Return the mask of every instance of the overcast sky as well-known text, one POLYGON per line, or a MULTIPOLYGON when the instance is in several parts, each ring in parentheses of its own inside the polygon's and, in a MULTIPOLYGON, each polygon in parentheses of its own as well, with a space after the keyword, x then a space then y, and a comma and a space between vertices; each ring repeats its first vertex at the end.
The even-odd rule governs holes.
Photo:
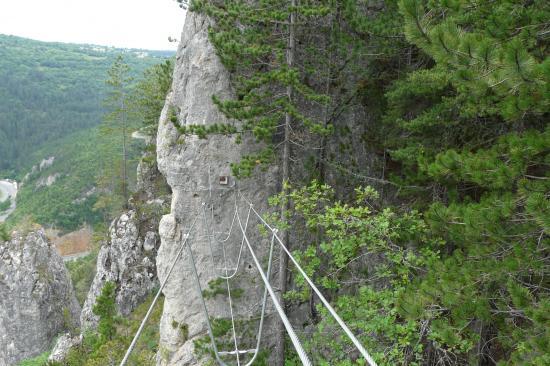
POLYGON ((168 43, 168 36, 179 40, 185 13, 174 0, 0 0, 0 33, 14 35, 39 40, 78 43, 86 43, 127 48, 136 48, 162 50, 169 50, 176 49, 178 43, 168 43))

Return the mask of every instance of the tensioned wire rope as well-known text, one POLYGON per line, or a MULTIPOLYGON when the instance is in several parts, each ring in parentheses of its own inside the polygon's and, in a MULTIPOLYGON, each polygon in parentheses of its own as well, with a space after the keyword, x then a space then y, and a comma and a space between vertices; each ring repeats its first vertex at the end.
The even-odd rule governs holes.
MULTIPOLYGON (((277 234, 274 231, 273 235, 281 247, 285 252, 296 267, 300 274, 301 274, 308 284, 317 295, 323 304, 327 309, 331 315, 337 322, 345 333, 365 359, 370 366, 378 366, 374 360, 366 350, 361 343, 337 313, 324 296, 305 272, 277 234)), ((258 218, 269 230, 273 231, 275 229, 266 222, 264 218, 257 212, 250 201, 239 191, 240 196, 249 204, 253 212, 258 218)), ((240 219, 238 215, 236 219, 240 219)))
MULTIPOLYGON (((214 208, 212 196, 212 191, 211 168, 209 164, 208 169, 208 186, 210 205, 210 214, 212 226, 212 230, 205 233, 209 240, 210 253, 212 261, 215 265, 214 253, 212 243, 212 239, 216 242, 222 245, 224 256, 224 267, 220 269, 223 270, 225 274, 216 274, 222 279, 228 280, 234 277, 237 273, 240 266, 244 245, 244 237, 241 241, 239 252, 233 272, 230 274, 228 273, 229 269, 227 263, 225 253, 225 244, 230 238, 235 225, 238 208, 237 200, 238 196, 235 183, 229 188, 233 188, 234 198, 234 212, 228 233, 225 239, 218 239, 214 234, 213 226, 214 224, 214 208)), ((245 230, 248 226, 251 209, 249 208, 247 215, 245 226, 245 230)), ((206 208, 203 204, 203 214, 205 222, 205 231, 207 227, 206 220, 206 208)))
MULTIPOLYGON (((237 196, 235 200, 235 211, 228 237, 223 242, 228 240, 236 218, 243 236, 237 265, 232 276, 228 276, 228 271, 226 255, 224 247, 224 270, 226 274, 225 278, 228 284, 229 279, 235 275, 238 269, 242 252, 242 243, 246 244, 265 286, 264 295, 264 301, 262 307, 262 317, 260 323, 256 349, 240 351, 237 345, 232 308, 231 307, 232 326, 235 350, 231 352, 218 352, 209 318, 205 300, 202 294, 202 290, 192 251, 190 245, 186 245, 191 231, 195 226, 198 216, 197 214, 187 234, 183 235, 183 243, 169 271, 139 328, 120 366, 124 366, 148 319, 156 302, 185 246, 187 246, 197 288, 199 292, 207 322, 207 326, 217 362, 222 366, 228 366, 220 359, 220 354, 236 354, 238 366, 240 366, 239 354, 254 351, 254 356, 245 366, 249 366, 256 358, 261 340, 261 331, 263 324, 263 315, 265 311, 265 301, 268 292, 272 300, 276 310, 283 323, 303 365, 312 365, 281 306, 275 293, 269 282, 269 276, 271 268, 273 245, 276 240, 286 253, 309 285, 314 291, 327 309, 366 360, 370 366, 377 366, 376 363, 326 299, 301 267, 277 234, 277 229, 270 226, 256 210, 251 202, 244 196, 240 190, 236 189, 238 193, 249 205, 246 224, 244 228, 238 211, 237 196), (270 252, 270 259, 268 265, 268 274, 264 273, 246 234, 246 230, 251 210, 258 218, 272 233, 270 252)), ((212 259, 214 259, 211 242, 212 234, 207 234, 211 251, 212 259)), ((205 205, 203 201, 203 217, 207 228, 205 205)), ((209 187, 210 199, 212 191, 209 172, 209 187)), ((232 306, 229 286, 228 291, 230 306, 232 306)))
MULTIPOLYGON (((244 242, 244 238, 242 239, 236 266, 232 274, 230 276, 227 260, 227 253, 225 243, 231 235, 238 212, 238 206, 237 202, 238 196, 237 191, 234 191, 235 209, 229 233, 226 239, 217 241, 221 243, 224 263, 224 271, 225 275, 215 274, 220 278, 225 279, 227 288, 232 332, 234 347, 234 351, 224 352, 219 352, 214 338, 210 331, 212 327, 205 302, 201 287, 199 281, 196 284, 200 294, 204 312, 205 313, 212 345, 216 359, 220 365, 225 365, 220 356, 223 355, 236 355, 237 366, 241 365, 240 355, 246 353, 253 353, 252 358, 244 365, 248 366, 252 364, 258 356, 260 347, 267 300, 267 289, 264 289, 259 328, 256 337, 256 348, 248 350, 240 350, 238 344, 237 336, 235 326, 235 319, 233 309, 233 302, 229 280, 235 276, 238 271, 240 264, 244 242)), ((214 236, 212 232, 214 224, 213 207, 213 203, 211 197, 211 189, 210 187, 211 211, 211 225, 208 224, 205 203, 202 204, 205 235, 208 239, 213 267, 216 268, 216 262, 213 253, 212 239, 214 236), (211 228, 210 232, 207 228, 211 228)), ((275 239, 273 235, 271 241, 270 252, 268 261, 267 276, 269 278, 271 271, 274 243, 275 239)), ((250 215, 251 209, 249 206, 247 214, 247 225, 250 215)))
MULTIPOLYGON (((203 188, 196 189, 193 191, 208 191, 210 206, 212 225, 208 225, 206 211, 206 202, 202 203, 205 237, 207 237, 212 263, 215 269, 216 276, 226 281, 234 347, 234 351, 222 352, 218 351, 216 343, 212 333, 212 326, 200 283, 197 276, 196 286, 199 290, 199 294, 203 307, 211 340, 211 344, 217 361, 221 366, 227 366, 221 359, 220 355, 236 355, 237 361, 237 366, 240 366, 240 355, 246 353, 253 353, 252 357, 244 366, 248 366, 252 364, 258 356, 260 347, 268 293, 267 289, 264 290, 260 322, 258 329, 256 344, 256 348, 248 350, 240 350, 238 346, 233 309, 233 303, 229 281, 237 274, 240 266, 244 245, 244 238, 242 239, 235 267, 230 275, 227 260, 227 256, 225 244, 229 239, 235 225, 238 209, 237 201, 238 197, 237 191, 233 189, 235 203, 234 212, 228 234, 224 239, 217 239, 213 233, 214 217, 214 212, 212 196, 212 189, 211 168, 209 164, 208 169, 208 189, 203 188), (217 273, 216 268, 216 262, 212 243, 212 239, 222 245, 222 249, 224 264, 222 270, 224 274, 217 273), (213 229, 208 231, 209 226, 213 229)), ((271 273, 272 255, 271 249, 268 265, 268 279, 271 273)), ((189 254, 192 261, 192 266, 195 274, 196 271, 195 262, 190 249, 189 254)), ((247 227, 251 209, 248 210, 245 228, 247 227)), ((271 247, 275 244, 273 237, 271 247)), ((235 188, 235 184, 228 188, 235 188)), ((222 191, 231 191, 226 188, 222 191)))
MULTIPOLYGON (((202 289, 193 254, 189 245, 187 248, 193 271, 195 284, 197 288, 207 323, 207 327, 214 355, 219 365, 224 366, 228 365, 221 359, 220 355, 235 355, 237 359, 237 364, 240 365, 240 354, 253 352, 253 357, 244 365, 249 366, 257 359, 261 342, 261 338, 267 300, 267 296, 270 286, 265 286, 262 304, 262 312, 258 329, 256 344, 256 348, 252 350, 239 350, 237 341, 234 316, 232 308, 232 302, 229 283, 229 278, 226 279, 228 291, 228 295, 232 327, 232 332, 235 349, 229 352, 222 352, 218 351, 211 323, 209 314, 203 294, 202 289)), ((256 260, 255 264, 261 276, 269 278, 271 270, 271 266, 273 255, 273 251, 275 240, 275 232, 273 232, 268 263, 267 276, 259 264, 256 260)), ((304 349, 299 342, 294 346, 298 349, 304 349)), ((240 218, 237 212, 237 218, 240 223, 240 218)), ((303 365, 310 365, 308 362, 303 365)), ((245 240, 248 240, 244 234, 245 240)), ((268 280, 267 285, 270 285, 268 280)))
MULTIPOLYGON (((211 225, 208 225, 205 205, 203 202, 203 213, 205 233, 208 239, 209 243, 211 258, 215 269, 216 263, 213 252, 212 239, 222 246, 224 265, 222 269, 225 273, 225 275, 218 274, 218 277, 226 280, 226 286, 228 294, 228 298, 234 347, 234 351, 230 352, 218 352, 214 337, 211 335, 211 342, 217 361, 223 366, 225 365, 219 356, 223 354, 236 354, 237 366, 240 366, 240 354, 252 352, 254 356, 245 364, 248 366, 252 364, 258 356, 261 343, 262 330, 264 321, 268 290, 267 285, 264 291, 260 323, 256 339, 256 348, 251 350, 240 350, 238 344, 235 326, 235 320, 233 310, 233 304, 229 280, 233 278, 238 272, 241 262, 244 244, 246 239, 246 230, 248 226, 252 204, 248 209, 243 235, 236 263, 232 274, 229 273, 225 243, 231 236, 237 218, 240 222, 238 211, 238 193, 236 189, 233 189, 234 197, 234 212, 228 233, 225 239, 217 239, 213 232, 214 222, 214 206, 212 198, 212 189, 211 168, 209 164, 208 169, 208 184, 210 204, 210 211, 211 225), (209 226, 211 228, 210 232, 206 231, 209 226)), ((268 263, 267 277, 268 281, 271 273, 275 237, 272 234, 268 263)), ((209 327, 211 330, 211 326, 206 306, 203 298, 203 305, 209 327)), ((231 188, 236 186, 235 182, 231 188)), ((273 233, 277 232, 276 228, 273 233)), ((200 291, 201 296, 202 298, 202 291, 200 291)))
POLYGON ((198 215, 195 215, 195 218, 186 234, 183 235, 183 241, 163 281, 153 300, 136 333, 123 359, 120 364, 120 366, 124 366, 127 362, 130 355, 137 342, 137 341, 145 326, 145 325, 151 314, 155 305, 159 298, 170 277, 170 276, 188 241, 189 236, 195 225, 197 221, 198 215))
MULTIPOLYGON (((237 361, 237 366, 240 366, 240 354, 253 353, 252 358, 243 366, 250 366, 256 359, 259 353, 264 322, 268 291, 267 286, 264 290, 260 322, 258 329, 256 344, 256 348, 249 350, 239 350, 237 340, 230 285, 228 280, 236 275, 240 266, 245 238, 242 239, 236 266, 232 274, 228 273, 227 257, 225 243, 230 238, 238 213, 238 207, 237 202, 238 196, 237 191, 234 191, 235 199, 235 210, 229 232, 226 238, 221 240, 215 240, 222 244, 222 248, 224 260, 224 269, 225 275, 215 274, 226 280, 232 327, 233 339, 235 348, 233 351, 223 352, 218 351, 212 329, 212 326, 203 294, 193 254, 190 246, 187 242, 191 233, 191 230, 181 236, 185 239, 173 263, 168 276, 171 274, 175 264, 179 257, 184 246, 187 246, 188 253, 193 271, 196 286, 199 293, 204 313, 206 318, 208 330, 216 360, 221 366, 229 366, 219 357, 222 355, 236 355, 237 361)), ((161 291, 164 287, 168 278, 166 279, 150 307, 148 313, 142 322, 126 355, 121 364, 121 366, 126 364, 129 355, 133 349, 151 312, 157 301, 161 291)), ((206 214, 206 204, 204 201, 201 206, 203 213, 205 236, 208 238, 212 263, 215 269, 216 262, 213 253, 213 249, 211 239, 215 236, 206 229, 209 227, 206 214)), ((269 278, 271 272, 273 253, 275 238, 272 236, 268 263, 267 278, 269 278)), ((209 171, 209 197, 212 203, 212 191, 209 171)), ((248 210, 245 228, 247 227, 251 210, 251 206, 248 210)), ((195 226, 198 216, 196 215, 191 228, 195 226)), ((301 344, 297 344, 294 346, 303 351, 301 344)), ((213 222, 213 205, 211 203, 212 213, 211 217, 213 222)))
MULTIPOLYGON (((279 302, 269 282, 273 257, 273 251, 276 233, 279 231, 275 228, 271 229, 272 235, 268 263, 268 269, 267 274, 264 273, 251 246, 248 238, 246 234, 253 204, 249 202, 249 206, 245 224, 243 228, 239 213, 238 198, 240 193, 235 184, 230 188, 234 188, 235 208, 234 213, 227 238, 220 240, 214 239, 223 246, 224 266, 226 276, 219 275, 219 277, 226 279, 228 294, 235 351, 231 352, 218 352, 213 335, 211 341, 217 361, 221 366, 227 366, 220 360, 219 355, 224 354, 233 354, 237 355, 237 364, 240 366, 240 353, 254 352, 254 356, 245 366, 251 365, 256 358, 258 354, 261 342, 262 327, 264 319, 267 296, 268 291, 274 303, 276 309, 279 314, 295 348, 301 360, 304 365, 311 365, 311 364, 303 348, 279 302), (245 241, 265 285, 264 296, 262 304, 262 310, 257 338, 256 348, 252 350, 239 351, 237 342, 234 317, 231 298, 229 281, 238 271, 240 265, 245 241), (229 238, 235 224, 235 219, 237 219, 243 236, 239 250, 237 261, 233 274, 229 276, 227 274, 228 270, 225 247, 225 243, 229 238)), ((212 198, 212 183, 210 169, 210 165, 208 168, 208 181, 212 226, 207 225, 205 204, 203 202, 203 212, 205 230, 208 227, 213 227, 214 221, 214 210, 212 198)), ((210 332, 211 334, 211 326, 206 306, 197 276, 197 286, 200 292, 210 332)), ((205 233, 209 240, 210 251, 213 264, 215 265, 215 261, 213 253, 213 249, 211 240, 216 237, 211 233, 205 233)))
MULTIPOLYGON (((275 238, 309 285, 319 297, 324 305, 365 359, 370 366, 378 366, 355 336, 339 316, 295 259, 279 237, 277 235, 277 229, 270 226, 254 208, 252 203, 237 189, 238 194, 249 204, 249 210, 247 216, 247 225, 251 209, 258 218, 272 233, 272 245, 275 238)), ((269 282, 269 276, 266 277, 259 263, 246 234, 246 229, 243 227, 238 210, 237 200, 235 204, 236 208, 235 214, 243 235, 243 239, 246 243, 251 255, 269 293, 288 333, 303 364, 307 366, 311 364, 296 335, 289 321, 281 307, 269 282)), ((231 314, 232 318, 232 326, 235 343, 235 354, 240 354, 236 342, 233 314, 231 314)), ((211 341, 220 365, 225 366, 218 357, 213 335, 211 335, 211 341)), ((270 258, 269 267, 271 264, 273 246, 270 249, 270 258)), ((206 305, 202 297, 205 311, 207 315, 206 305)), ((198 288, 202 294, 199 281, 198 288)), ((202 215, 206 218, 205 210, 202 215)), ((226 270, 228 265, 225 265, 226 270)), ((238 363, 240 358, 237 358, 238 363)))

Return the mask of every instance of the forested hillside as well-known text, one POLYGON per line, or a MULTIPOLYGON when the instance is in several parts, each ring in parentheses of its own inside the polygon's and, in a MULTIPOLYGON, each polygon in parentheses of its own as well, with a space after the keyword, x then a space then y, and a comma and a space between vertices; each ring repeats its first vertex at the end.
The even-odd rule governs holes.
MULTIPOLYGON (((93 225, 107 221, 111 218, 100 210, 94 210, 94 205, 97 201, 99 192, 97 185, 98 175, 112 159, 112 156, 120 154, 118 145, 100 134, 98 128, 89 128, 68 135, 56 140, 54 144, 46 144, 32 153, 28 155, 28 163, 23 166, 23 172, 31 172, 20 181, 20 189, 18 193, 16 210, 12 213, 7 221, 8 225, 30 221, 39 223, 45 226, 52 226, 64 231, 74 230, 84 223, 93 225), (54 157, 52 164, 40 169, 39 162, 54 157), (51 177, 52 184, 47 184, 48 177, 51 177)), ((129 143, 128 156, 130 161, 129 178, 134 183, 138 156, 143 145, 141 140, 134 140, 129 143)))
POLYGON ((118 54, 124 54, 133 76, 138 76, 149 66, 160 62, 166 57, 172 56, 171 52, 117 49, 99 46, 41 42, 12 36, 0 35, 0 171, 19 169, 26 164, 29 154, 46 144, 71 133, 98 125, 101 121, 103 112, 102 103, 105 96, 107 72, 118 54))

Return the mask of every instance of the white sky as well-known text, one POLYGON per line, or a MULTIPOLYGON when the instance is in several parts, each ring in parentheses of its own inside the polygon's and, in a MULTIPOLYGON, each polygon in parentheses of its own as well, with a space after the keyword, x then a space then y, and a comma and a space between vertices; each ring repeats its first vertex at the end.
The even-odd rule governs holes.
POLYGON ((185 12, 180 8, 175 0, 0 0, 0 33, 14 35, 38 40, 77 43, 86 43, 127 48, 138 48, 156 50, 176 50, 177 43, 168 43, 168 36, 179 40, 181 31, 183 27, 185 12))

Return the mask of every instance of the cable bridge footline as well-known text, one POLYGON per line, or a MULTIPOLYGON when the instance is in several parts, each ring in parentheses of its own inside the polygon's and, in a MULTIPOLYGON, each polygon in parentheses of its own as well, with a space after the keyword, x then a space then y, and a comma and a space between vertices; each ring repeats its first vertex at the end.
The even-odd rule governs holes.
MULTIPOLYGON (((159 298, 184 250, 187 251, 196 289, 199 295, 206 322, 211 345, 216 361, 220 366, 251 366, 258 357, 261 345, 268 295, 272 302, 277 315, 283 323, 287 333, 303 365, 310 366, 311 362, 282 307, 275 292, 269 280, 271 273, 274 249, 275 245, 280 246, 328 311, 370 366, 377 366, 377 364, 306 273, 278 235, 278 229, 270 225, 256 209, 251 201, 235 186, 229 188, 234 191, 234 208, 232 220, 226 237, 219 238, 213 233, 214 211, 213 205, 203 202, 193 215, 194 219, 188 229, 182 235, 182 241, 164 279, 137 331, 120 365, 125 366, 159 298), (233 349, 223 351, 219 350, 217 344, 196 265, 192 249, 191 234, 197 233, 197 220, 202 220, 204 231, 201 236, 207 239, 212 264, 216 277, 224 281, 227 292, 227 301, 230 315, 233 349), (256 336, 255 348, 249 349, 240 349, 237 337, 233 299, 231 292, 230 280, 236 276, 242 263, 245 249, 248 251, 261 278, 264 285, 264 290, 261 305, 261 314, 256 336), (264 227, 270 235, 269 257, 266 271, 262 268, 248 234, 251 216, 255 217, 264 227), (227 245, 234 230, 239 234, 240 240, 237 257, 230 268, 227 245), (214 242, 221 246, 223 263, 220 268, 215 259, 213 246, 214 242), (241 203, 248 207, 246 217, 242 217, 238 210, 241 203), (229 364, 222 360, 222 356, 233 356, 236 363, 229 364), (245 355, 249 360, 244 362, 245 355)), ((208 188, 199 190, 208 190, 210 202, 212 204, 212 187, 210 183, 208 188)))

